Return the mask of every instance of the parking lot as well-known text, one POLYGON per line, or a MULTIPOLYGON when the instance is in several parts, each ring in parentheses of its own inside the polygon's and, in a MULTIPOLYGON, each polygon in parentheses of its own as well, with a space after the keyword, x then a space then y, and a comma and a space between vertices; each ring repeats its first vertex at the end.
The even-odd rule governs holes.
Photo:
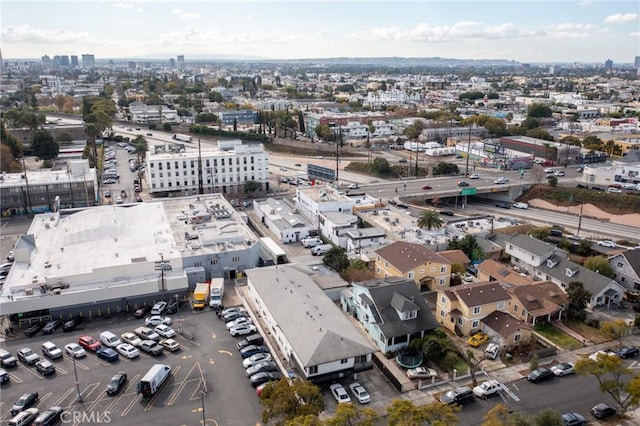
MULTIPOLYGON (((64 357, 53 361, 57 373, 46 377, 39 376, 34 367, 19 363, 15 368, 7 368, 11 381, 2 385, 2 397, 0 403, 0 424, 7 424, 11 416, 10 409, 19 396, 27 392, 39 392, 39 401, 36 407, 41 411, 53 406, 62 406, 68 413, 67 422, 75 425, 108 423, 115 424, 133 424, 154 423, 160 425, 200 425, 204 416, 207 425, 241 425, 256 424, 261 417, 262 410, 254 390, 247 379, 236 345, 238 338, 231 337, 223 324, 211 310, 193 314, 184 305, 181 312, 172 316, 175 328, 181 323, 186 336, 191 334, 192 340, 179 334, 175 339, 181 344, 181 350, 156 357, 144 353, 132 360, 122 357, 111 364, 90 353, 75 362, 79 387, 83 402, 78 402, 73 359, 65 353, 64 357), (172 376, 162 389, 148 401, 143 401, 136 391, 137 384, 151 366, 157 363, 171 365, 172 376), (123 389, 116 396, 108 396, 105 392, 106 385, 113 374, 120 371, 127 373, 128 381, 123 389), (207 393, 202 395, 204 378, 207 393)), ((100 332, 108 330, 118 335, 143 325, 143 321, 130 315, 84 322, 80 329, 67 333, 58 331, 50 335, 40 335, 8 341, 3 347, 15 355, 20 348, 29 347, 43 359, 40 347, 43 342, 52 341, 63 350, 67 343, 76 342, 81 335, 88 334, 97 339, 100 332)))
MULTIPOLYGON (((114 183, 105 183, 105 178, 100 181, 100 196, 101 204, 115 204, 117 196, 122 196, 123 203, 131 203, 136 202, 136 193, 134 189, 134 179, 138 179, 138 173, 130 170, 129 158, 136 158, 136 154, 127 152, 124 146, 118 146, 116 142, 110 141, 105 146, 105 154, 108 148, 115 149, 115 160, 117 161, 115 168, 119 177, 114 183), (110 197, 105 197, 106 190, 110 192, 110 197)), ((148 195, 144 194, 146 186, 143 179, 141 179, 142 191, 139 195, 142 200, 149 199, 148 195)), ((103 160, 106 160, 103 155, 103 160)))

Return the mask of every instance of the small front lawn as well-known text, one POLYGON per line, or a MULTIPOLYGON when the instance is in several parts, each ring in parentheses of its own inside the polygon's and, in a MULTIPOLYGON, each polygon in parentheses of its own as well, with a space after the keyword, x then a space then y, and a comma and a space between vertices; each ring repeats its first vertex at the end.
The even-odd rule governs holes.
POLYGON ((574 350, 582 347, 583 346, 580 342, 559 329, 550 324, 547 323, 543 324, 539 324, 534 327, 535 331, 537 332, 558 346, 564 349, 569 350, 574 350))
POLYGON ((598 329, 589 326, 583 322, 574 320, 564 322, 568 327, 585 337, 595 344, 603 343, 611 340, 611 337, 602 332, 598 329))

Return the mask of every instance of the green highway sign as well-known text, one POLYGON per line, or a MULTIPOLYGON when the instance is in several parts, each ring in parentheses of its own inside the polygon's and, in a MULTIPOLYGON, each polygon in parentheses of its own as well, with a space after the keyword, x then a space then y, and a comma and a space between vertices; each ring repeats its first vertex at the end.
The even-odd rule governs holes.
POLYGON ((476 195, 477 193, 477 188, 473 187, 469 187, 467 188, 463 188, 460 193, 460 194, 464 196, 469 195, 476 195))

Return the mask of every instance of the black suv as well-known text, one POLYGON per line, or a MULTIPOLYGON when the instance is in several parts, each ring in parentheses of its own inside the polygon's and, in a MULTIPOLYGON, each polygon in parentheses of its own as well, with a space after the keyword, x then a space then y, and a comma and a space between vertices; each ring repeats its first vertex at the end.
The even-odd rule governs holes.
POLYGON ((63 331, 71 331, 75 329, 82 321, 82 318, 76 316, 65 322, 63 326, 63 331))
POLYGON ((35 424, 39 426, 48 426, 57 424, 61 420, 61 416, 64 410, 63 408, 58 406, 54 406, 47 410, 40 413, 36 419, 35 424))
POLYGON ((24 393, 16 402, 11 409, 11 414, 14 415, 18 414, 20 412, 24 411, 29 408, 37 402, 39 396, 37 392, 33 392, 29 393, 24 393))
POLYGON ((173 314, 173 313, 177 313, 179 309, 180 303, 178 300, 174 299, 172 299, 169 303, 166 309, 166 313, 173 314))
POLYGON ((62 321, 60 320, 54 320, 47 322, 44 326, 43 330, 43 334, 50 334, 52 333, 61 326, 62 326, 62 321))
POLYGON ((474 401, 474 395, 472 390, 468 387, 464 386, 453 389, 447 392, 440 397, 440 402, 447 404, 455 404, 464 405, 474 401))

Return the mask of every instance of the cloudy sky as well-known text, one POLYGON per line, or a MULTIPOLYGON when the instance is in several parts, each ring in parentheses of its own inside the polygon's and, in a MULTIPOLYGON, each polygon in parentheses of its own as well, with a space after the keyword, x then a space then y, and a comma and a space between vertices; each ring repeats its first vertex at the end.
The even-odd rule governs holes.
POLYGON ((341 1, 299 0, 295 1, 255 0, 219 1, 215 0, 183 1, 146 0, 122 1, 90 0, 61 1, 1 0, 1 49, 4 58, 39 58, 43 55, 94 53, 97 59, 147 57, 151 55, 161 58, 184 54, 186 59, 191 55, 237 55, 281 59, 339 57, 431 57, 435 56, 463 59, 499 58, 527 62, 603 62, 610 57, 615 63, 631 63, 640 53, 640 3, 636 0, 571 0, 538 1, 505 0, 491 1, 425 0, 407 1, 379 0, 341 1))

